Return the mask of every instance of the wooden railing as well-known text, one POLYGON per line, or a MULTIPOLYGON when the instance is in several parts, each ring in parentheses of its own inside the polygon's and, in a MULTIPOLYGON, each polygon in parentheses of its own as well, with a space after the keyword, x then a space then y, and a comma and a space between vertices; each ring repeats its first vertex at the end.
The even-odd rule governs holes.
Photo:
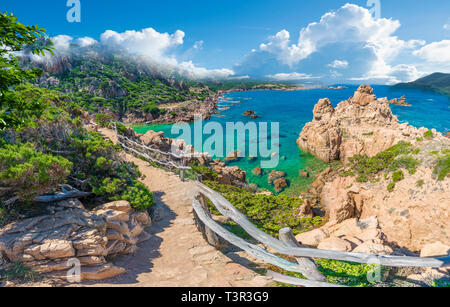
POLYGON ((139 158, 144 158, 151 162, 163 167, 167 168, 172 171, 176 170, 179 171, 180 177, 183 182, 185 178, 185 172, 192 169, 190 168, 192 167, 186 166, 187 157, 182 155, 178 155, 171 152, 166 152, 141 144, 139 140, 134 140, 127 137, 118 133, 116 124, 114 122, 114 128, 117 139, 118 144, 127 152, 139 158))
MULTIPOLYGON (((339 287, 339 285, 327 283, 324 275, 320 273, 313 258, 338 260, 368 264, 377 264, 382 266, 401 267, 424 267, 437 268, 450 266, 450 257, 430 258, 425 258, 402 256, 376 255, 359 253, 331 251, 308 248, 300 245, 295 238, 291 228, 280 229, 278 240, 259 229, 252 223, 229 202, 221 195, 198 181, 198 188, 199 192, 197 200, 193 200, 193 207, 198 229, 202 232, 208 243, 220 250, 224 246, 230 244, 239 248, 256 258, 286 271, 300 273, 308 279, 295 278, 270 271, 266 274, 275 281, 307 287, 339 287), (252 238, 279 254, 295 258, 297 263, 284 259, 255 244, 250 243, 230 232, 218 223, 213 220, 206 203, 208 198, 218 211, 224 216, 232 220, 245 230, 252 238)), ((179 170, 181 179, 184 180, 185 171, 192 169, 185 165, 186 157, 172 153, 151 148, 118 133, 116 127, 115 128, 118 143, 128 152, 138 157, 142 157, 152 162, 165 167, 172 171, 179 170)))
POLYGON ((423 267, 438 268, 450 266, 450 257, 430 258, 424 258, 403 256, 377 255, 359 253, 331 251, 309 248, 302 246, 296 241, 291 229, 287 228, 280 230, 279 240, 260 230, 242 214, 229 202, 225 198, 202 183, 198 183, 199 191, 199 198, 193 202, 194 210, 198 227, 203 233, 209 244, 219 249, 226 243, 236 246, 258 259, 278 267, 286 271, 300 273, 308 279, 302 279, 296 278, 269 271, 268 275, 276 281, 309 287, 331 287, 337 285, 326 283, 325 277, 319 271, 315 262, 312 258, 330 259, 360 263, 394 267, 423 267), (206 199, 210 200, 217 210, 224 216, 232 220, 245 230, 252 238, 279 254, 294 257, 298 263, 291 262, 276 255, 257 245, 248 242, 230 232, 212 219, 206 204, 206 199))

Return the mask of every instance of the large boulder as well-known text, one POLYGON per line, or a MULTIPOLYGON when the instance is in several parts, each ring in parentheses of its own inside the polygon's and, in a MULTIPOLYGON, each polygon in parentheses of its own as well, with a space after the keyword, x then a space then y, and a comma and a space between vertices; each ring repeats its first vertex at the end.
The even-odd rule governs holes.
POLYGON ((311 232, 302 233, 296 236, 297 241, 301 244, 304 245, 311 247, 316 247, 323 241, 329 237, 329 233, 325 230, 321 229, 317 229, 310 231, 311 232))
POLYGON ((318 245, 318 249, 334 251, 348 252, 352 250, 352 244, 348 241, 335 237, 331 237, 324 240, 318 245))
POLYGON ((406 137, 397 130, 399 127, 398 119, 392 114, 388 103, 380 102, 373 93, 373 89, 370 86, 362 85, 348 101, 343 101, 334 109, 329 99, 321 99, 314 108, 313 115, 313 121, 306 124, 297 141, 297 143, 302 150, 310 152, 320 159, 327 162, 338 160, 346 161, 355 154, 373 154, 385 150, 406 137))
POLYGON ((436 242, 434 243, 428 244, 423 247, 420 253, 420 257, 435 257, 446 256, 450 256, 450 246, 442 243, 440 242, 436 242))
MULTIPOLYGON (((423 138, 428 129, 411 127, 408 123, 400 124, 397 117, 393 115, 386 99, 377 99, 371 87, 362 85, 349 100, 340 102, 334 109, 329 100, 321 99, 314 108, 313 120, 304 127, 297 142, 301 149, 312 153, 320 159, 328 162, 339 160, 344 163, 343 168, 316 180, 309 191, 314 197, 319 198, 329 217, 329 225, 337 225, 349 219, 364 219, 368 217, 376 216, 379 222, 379 227, 387 242, 417 252, 431 242, 441 241, 444 245, 450 245, 449 229, 450 213, 449 202, 450 181, 448 177, 438 181, 434 170, 438 162, 438 158, 450 149, 450 140, 433 129, 433 138, 423 138), (355 176, 341 177, 343 169, 357 173, 357 169, 351 167, 348 160, 355 155, 366 155, 371 157, 385 151, 401 141, 410 143, 414 151, 407 156, 420 162, 414 173, 403 169, 404 179, 396 183, 393 191, 387 188, 392 182, 392 173, 387 169, 371 176, 367 182, 359 182, 355 176)), ((374 229, 364 233, 362 239, 366 241, 379 234, 378 230, 374 229)))
POLYGON ((76 199, 59 202, 47 208, 48 214, 26 219, 9 224, 0 229, 0 266, 12 262, 20 261, 33 268, 40 273, 61 272, 56 274, 64 275, 68 268, 69 260, 76 258, 82 266, 82 279, 90 280, 95 279, 108 278, 124 272, 124 270, 107 263, 105 257, 136 252, 136 244, 144 233, 144 228, 152 224, 147 212, 133 212, 129 203, 125 201, 120 201, 102 205, 93 211, 89 211, 76 199))

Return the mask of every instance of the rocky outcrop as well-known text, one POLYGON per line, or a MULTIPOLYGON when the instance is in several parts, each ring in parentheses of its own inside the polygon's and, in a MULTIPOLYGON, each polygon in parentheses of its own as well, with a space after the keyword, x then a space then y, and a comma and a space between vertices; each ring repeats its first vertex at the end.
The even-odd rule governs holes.
POLYGON ((242 153, 240 151, 236 150, 228 154, 226 158, 225 157, 225 161, 230 162, 239 160, 242 156, 242 153))
MULTIPOLYGON (((195 151, 192 145, 186 145, 184 140, 173 139, 165 138, 163 132, 156 132, 151 130, 142 135, 134 136, 139 138, 142 143, 147 146, 164 152, 168 152, 170 151, 179 155, 184 155, 186 164, 193 162, 203 166, 207 166, 212 170, 218 174, 218 181, 222 184, 240 186, 247 185, 246 179, 247 173, 236 166, 227 166, 225 162, 219 161, 213 161, 207 153, 202 154, 195 151)), ((240 153, 239 151, 233 151, 228 157, 227 161, 234 161, 235 159, 239 159, 240 153)))
POLYGON ((297 235, 296 238, 301 244, 311 247, 316 247, 319 249, 335 251, 363 253, 370 254, 384 254, 382 255, 392 254, 394 251, 387 243, 384 239, 385 237, 380 228, 379 223, 376 217, 370 217, 368 218, 359 220, 355 218, 347 220, 341 223, 332 225, 328 224, 318 229, 297 235))
POLYGON ((51 273, 50 276, 65 278, 67 272, 77 260, 81 264, 81 280, 91 280, 109 278, 125 272, 125 270, 117 267, 108 262, 113 256, 123 254, 133 254, 137 249, 137 243, 149 238, 149 234, 143 230, 151 224, 151 220, 147 212, 134 212, 128 202, 121 201, 105 204, 90 212, 77 200, 73 199, 66 201, 60 202, 47 208, 48 214, 30 218, 10 224, 0 229, 0 265, 19 261, 41 273, 46 274, 51 273))
MULTIPOLYGON (((320 100, 314 109, 314 120, 307 124, 300 135, 298 143, 301 148, 314 154, 324 161, 340 160, 345 163, 341 170, 324 172, 310 188, 319 196, 321 206, 326 209, 329 220, 328 227, 341 224, 349 219, 364 219, 374 216, 378 219, 380 228, 384 235, 386 242, 417 252, 431 242, 441 241, 443 244, 450 245, 450 206, 450 181, 448 176, 439 182, 433 170, 438 162, 438 157, 444 155, 450 148, 450 140, 434 130, 429 131, 425 128, 418 129, 407 124, 400 124, 387 103, 376 98, 370 86, 361 86, 349 100, 341 102, 335 109, 327 98, 320 100), (357 154, 373 156, 403 141, 410 143, 415 152, 408 156, 420 162, 414 173, 403 169, 404 179, 396 182, 393 190, 386 189, 393 181, 391 172, 380 172, 366 182, 359 182, 355 176, 340 176, 342 170, 354 171, 346 164, 351 157, 357 154)), ((371 251, 385 251, 376 241, 364 245, 360 250, 371 251)))
POLYGON ((244 111, 243 115, 249 117, 253 119, 256 119, 260 117, 256 115, 255 111, 251 110, 249 110, 245 112, 244 111))
POLYGON ((268 183, 274 185, 274 188, 277 193, 282 192, 287 186, 288 188, 288 182, 285 177, 286 177, 286 173, 282 171, 277 171, 275 170, 271 172, 268 177, 268 183))
POLYGON ((355 154, 363 154, 372 155, 385 150, 416 133, 419 137, 419 132, 414 128, 407 125, 400 125, 396 116, 392 114, 388 103, 376 98, 371 87, 362 85, 349 100, 339 103, 335 109, 328 99, 321 99, 315 107, 313 112, 314 118, 312 122, 306 124, 301 133, 297 143, 302 150, 312 153, 321 160, 328 162, 337 160, 346 161, 355 154))
POLYGON ((218 174, 218 182, 222 184, 229 185, 233 185, 238 186, 247 185, 246 178, 247 173, 236 166, 232 167, 228 166, 222 161, 214 161, 209 164, 212 170, 218 174))

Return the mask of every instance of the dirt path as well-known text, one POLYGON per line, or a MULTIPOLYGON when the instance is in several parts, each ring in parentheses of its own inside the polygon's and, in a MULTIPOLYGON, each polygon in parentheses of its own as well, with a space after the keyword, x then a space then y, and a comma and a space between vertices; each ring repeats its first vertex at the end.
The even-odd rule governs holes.
MULTIPOLYGON (((246 259, 239 258, 238 254, 231 253, 226 255, 207 244, 195 225, 192 210, 192 202, 196 193, 195 181, 182 182, 178 176, 150 166, 149 164, 130 155, 126 155, 126 159, 138 165, 145 178, 142 182, 154 193, 156 204, 155 208, 156 220, 152 226, 146 230, 152 235, 149 240, 141 244, 136 254, 129 256, 122 256, 115 259, 114 264, 127 269, 127 273, 112 279, 91 286, 186 286, 190 287, 211 286, 231 287, 265 286, 270 283, 269 279, 256 273, 248 268, 238 263, 245 263, 246 259)), ((102 133, 115 141, 115 136, 111 130, 102 129, 102 133)))

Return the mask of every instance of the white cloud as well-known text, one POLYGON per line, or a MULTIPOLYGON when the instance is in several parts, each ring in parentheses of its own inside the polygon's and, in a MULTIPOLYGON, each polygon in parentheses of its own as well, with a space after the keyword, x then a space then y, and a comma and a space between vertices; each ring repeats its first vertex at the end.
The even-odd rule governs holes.
MULTIPOLYGON (((160 33, 152 28, 147 28, 140 31, 127 31, 120 33, 110 30, 105 31, 101 36, 99 42, 90 37, 85 37, 76 39, 66 35, 61 35, 50 38, 53 42, 56 55, 64 55, 71 51, 71 47, 89 48, 99 44, 113 50, 122 51, 142 56, 140 60, 145 61, 145 58, 150 59, 156 63, 164 65, 177 71, 182 75, 192 78, 217 78, 215 79, 227 78, 234 75, 234 71, 230 69, 210 69, 196 66, 191 60, 178 60, 175 52, 176 47, 181 46, 184 42, 185 32, 178 30, 174 34, 164 33, 160 33)), ((26 55, 36 62, 49 62, 54 58, 49 55, 43 57, 38 55, 26 55)), ((200 51, 203 47, 203 41, 201 40, 196 42, 190 50, 195 50, 200 51)), ((86 50, 77 50, 76 52, 86 52, 86 50)), ((185 52, 185 57, 190 54, 185 52)))
POLYGON ((277 80, 278 81, 290 81, 308 79, 315 79, 319 77, 314 77, 311 75, 302 73, 294 72, 292 73, 280 73, 272 75, 267 75, 266 77, 277 80))
POLYGON ((420 49, 414 52, 414 56, 415 55, 426 60, 430 62, 441 63, 450 63, 450 40, 444 40, 439 42, 434 42, 424 46, 420 49))
POLYGON ((300 30, 297 43, 293 42, 290 33, 285 30, 279 31, 276 35, 269 37, 267 42, 260 45, 259 49, 249 54, 243 62, 236 66, 238 73, 247 73, 246 68, 254 73, 263 72, 263 75, 275 75, 279 72, 287 69, 291 71, 300 70, 307 74, 324 75, 326 79, 373 80, 380 83, 385 82, 409 81, 421 75, 425 65, 418 65, 413 52, 427 43, 421 40, 403 40, 394 34, 400 28, 400 21, 384 18, 375 19, 368 9, 352 4, 347 4, 334 11, 324 14, 318 22, 313 22, 300 30), (343 71, 351 65, 352 69, 343 71), (342 57, 348 58, 344 61, 342 57))
POLYGON ((328 68, 329 67, 337 69, 343 68, 347 68, 349 64, 347 61, 343 60, 344 61, 339 60, 335 60, 335 61, 332 62, 334 63, 328 64, 328 68))
POLYGON ((242 76, 230 77, 229 79, 237 80, 241 80, 250 79, 250 76, 249 75, 246 75, 242 76))
POLYGON ((186 61, 176 65, 180 69, 180 73, 187 77, 204 79, 202 78, 211 78, 220 79, 227 78, 235 74, 234 73, 233 70, 227 69, 215 69, 211 70, 201 67, 196 66, 190 61, 186 61))
POLYGON ((75 43, 81 47, 89 47, 94 45, 98 43, 95 39, 88 37, 82 37, 84 38, 79 38, 75 40, 75 43))
POLYGON ((166 33, 160 33, 152 28, 147 28, 140 31, 135 31, 133 30, 120 33, 110 30, 105 31, 101 36, 100 41, 103 45, 115 48, 122 48, 131 53, 144 55, 149 57, 158 62, 168 64, 175 64, 176 60, 173 56, 168 54, 168 51, 172 48, 183 44, 185 33, 179 30, 172 34, 166 33))
POLYGON ((196 49, 200 50, 203 49, 204 41, 202 40, 198 41, 197 40, 194 44, 193 48, 196 49))
POLYGON ((290 32, 283 30, 269 38, 269 43, 261 44, 259 50, 277 54, 278 59, 284 64, 293 65, 313 54, 323 47, 330 44, 337 43, 345 43, 364 42, 367 46, 375 49, 381 56, 386 57, 394 55, 398 50, 408 44, 391 35, 400 27, 399 21, 384 18, 374 19, 371 13, 365 8, 352 4, 347 4, 336 11, 327 13, 321 17, 320 22, 315 22, 311 23, 300 31, 299 39, 297 44, 292 44, 290 38, 290 32))
POLYGON ((70 45, 73 40, 73 38, 69 36, 65 35, 60 35, 52 38, 52 41, 56 50, 63 51, 68 50, 70 47, 70 45))

